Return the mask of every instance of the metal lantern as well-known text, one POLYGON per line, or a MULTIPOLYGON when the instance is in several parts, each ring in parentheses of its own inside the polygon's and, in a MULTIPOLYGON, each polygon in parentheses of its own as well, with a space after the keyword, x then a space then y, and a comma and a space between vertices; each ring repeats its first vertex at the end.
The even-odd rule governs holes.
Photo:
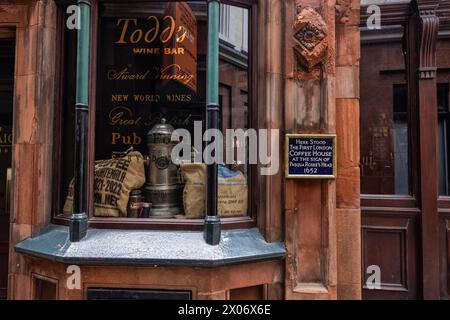
POLYGON ((171 136, 174 129, 169 123, 168 125, 163 117, 160 123, 155 125, 147 134, 147 143, 149 154, 149 164, 147 174, 147 179, 145 189, 145 197, 148 202, 152 203, 151 217, 170 218, 182 212, 181 206, 182 198, 182 193, 183 187, 180 181, 179 175, 178 166, 173 163, 171 159, 171 152, 176 143, 171 141, 171 136))

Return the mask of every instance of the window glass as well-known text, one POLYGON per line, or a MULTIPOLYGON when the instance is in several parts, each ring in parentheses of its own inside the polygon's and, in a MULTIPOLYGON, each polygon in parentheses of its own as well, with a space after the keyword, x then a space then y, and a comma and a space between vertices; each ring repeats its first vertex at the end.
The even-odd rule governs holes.
POLYGON ((439 179, 439 191, 440 195, 450 196, 450 127, 450 114, 449 97, 450 75, 450 39, 444 35, 445 33, 440 31, 440 35, 437 47, 437 64, 438 68, 437 77, 437 96, 438 118, 438 147, 439 155, 438 159, 439 179))
POLYGON ((360 99, 361 113, 361 194, 395 194, 404 195, 410 193, 409 174, 408 139, 408 106, 405 62, 402 47, 403 28, 399 26, 390 26, 377 30, 368 30, 362 27, 361 34, 361 58, 360 71, 361 95, 360 99))
MULTIPOLYGON (((221 4, 221 14, 222 12, 220 27, 220 44, 219 51, 220 55, 219 72, 220 77, 219 82, 219 96, 221 107, 221 130, 225 135, 226 129, 240 129, 247 130, 250 126, 249 111, 249 76, 248 72, 249 68, 248 37, 248 10, 244 8, 221 4)), ((237 156, 238 146, 236 141, 233 146, 235 157, 234 156, 235 165, 230 165, 230 167, 239 169, 246 174, 248 171, 247 160, 240 164, 237 156)), ((245 159, 248 159, 248 148, 245 149, 245 159)), ((224 147, 224 154, 227 147, 225 140, 224 147)), ((248 140, 245 146, 248 147, 248 140)))
MULTIPOLYGON (((205 165, 197 163, 175 165, 170 153, 176 142, 170 142, 171 131, 181 128, 190 133, 190 161, 209 142, 200 142, 200 148, 196 141, 201 140, 205 129, 206 109, 207 3, 203 1, 190 1, 162 2, 122 3, 99 3, 95 115, 94 217, 166 218, 190 219, 203 218, 206 189, 205 165), (142 210, 144 204, 150 208, 147 214, 142 210)), ((220 68, 219 92, 222 109, 220 121, 225 149, 225 128, 247 129, 250 125, 249 114, 249 61, 248 46, 249 32, 248 23, 249 13, 247 9, 222 5, 228 14, 221 16, 220 27, 226 25, 227 37, 220 36, 220 68)), ((224 164, 219 169, 219 207, 219 213, 224 217, 247 215, 248 199, 248 167, 242 164, 224 164)), ((70 198, 73 191, 70 187, 72 172, 63 181, 68 196, 62 202, 63 212, 70 212, 70 198)), ((71 110, 66 118, 71 120, 71 110)))
MULTIPOLYGON (((56 190, 59 194, 59 209, 58 213, 62 211, 69 191, 69 186, 74 174, 74 145, 75 141, 74 137, 75 127, 75 91, 76 75, 77 29, 64 28, 63 39, 63 54, 61 58, 61 68, 62 80, 64 84, 61 89, 62 107, 59 114, 57 126, 61 129, 58 136, 60 149, 56 158, 60 159, 61 172, 60 179, 62 187, 61 190, 56 190)), ((64 21, 67 21, 69 15, 65 12, 64 21)))
POLYGON ((440 195, 450 195, 450 174, 449 170, 450 160, 449 154, 450 132, 449 125, 450 127, 449 92, 449 83, 440 83, 437 87, 438 115, 438 137, 439 155, 438 159, 439 175, 439 189, 440 195))
POLYGON ((207 33, 206 4, 181 2, 175 3, 148 3, 132 10, 126 4, 106 4, 101 6, 99 24, 99 37, 96 124, 96 159, 108 159, 116 152, 123 152, 131 146, 143 154, 148 154, 146 135, 153 126, 160 123, 164 117, 167 123, 177 128, 186 128, 193 132, 194 120, 204 121, 206 98, 206 53, 207 33))
MULTIPOLYGON (((11 178, 12 136, 12 123, 13 119, 12 115, 13 109, 13 97, 14 75, 14 40, 4 39, 0 39, 0 221, 4 217, 9 217, 9 203, 11 178)), ((8 225, 7 221, 4 225, 8 225)))

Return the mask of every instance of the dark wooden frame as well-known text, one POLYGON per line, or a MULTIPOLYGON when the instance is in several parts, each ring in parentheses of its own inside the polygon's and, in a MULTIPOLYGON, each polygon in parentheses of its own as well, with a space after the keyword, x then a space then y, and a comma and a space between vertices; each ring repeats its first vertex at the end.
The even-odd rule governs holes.
MULTIPOLYGON (((362 245, 361 249, 362 283, 362 298, 386 298, 388 291, 389 297, 398 299, 409 298, 414 298, 419 284, 417 277, 418 267, 415 263, 417 259, 415 248, 418 241, 414 236, 415 232, 411 233, 420 218, 419 203, 416 190, 416 178, 414 174, 417 166, 416 161, 412 156, 415 152, 413 142, 416 136, 417 124, 413 115, 414 111, 408 108, 407 112, 408 134, 409 183, 410 195, 382 194, 361 194, 361 237, 362 245), (381 290, 370 290, 366 288, 365 281, 368 275, 364 269, 367 263, 366 259, 370 252, 366 252, 366 239, 368 235, 377 233, 395 235, 402 239, 402 245, 400 249, 405 254, 401 256, 402 275, 401 284, 394 285, 383 279, 381 290), (384 224, 383 219, 389 219, 389 223, 384 224), (410 247, 414 247, 412 253, 410 247)), ((403 33, 407 33, 406 24, 410 15, 409 4, 382 6, 382 22, 383 26, 389 25, 394 26, 398 25, 403 27, 403 33), (384 19, 386 13, 388 18, 384 19)), ((361 7, 361 26, 365 26, 366 16, 365 7, 361 7)), ((403 70, 395 70, 406 75, 406 62, 403 70)))
MULTIPOLYGON (((417 164, 411 155, 414 154, 412 141, 417 141, 414 132, 418 130, 416 121, 412 115, 414 112, 408 108, 408 138, 410 187, 411 195, 397 195, 393 194, 389 195, 367 194, 361 194, 361 206, 362 212, 367 208, 381 207, 379 208, 396 208, 397 211, 400 208, 416 208, 418 205, 418 201, 415 195, 417 195, 417 183, 413 173, 415 171, 417 164)), ((401 25, 404 29, 404 33, 407 33, 406 25, 411 13, 410 4, 406 3, 399 3, 401 4, 383 5, 382 8, 382 21, 383 25, 401 25)), ((365 22, 368 17, 365 6, 361 6, 360 26, 365 26, 365 22)), ((410 96, 410 92, 408 92, 408 96, 410 96)), ((407 72, 402 70, 401 72, 407 72)))
MULTIPOLYGON (((414 232, 417 236, 417 242, 413 250, 417 251, 417 288, 410 288, 409 298, 414 297, 415 294, 426 299, 448 298, 450 287, 450 277, 448 273, 450 262, 450 242, 443 246, 450 238, 450 196, 439 196, 437 185, 438 178, 437 145, 437 126, 436 75, 425 75, 421 70, 433 70, 433 58, 436 40, 426 36, 433 34, 437 28, 448 30, 450 18, 450 4, 432 0, 414 0, 409 3, 382 5, 382 25, 403 25, 405 31, 404 46, 408 50, 405 58, 408 89, 408 113, 410 176, 411 195, 404 196, 394 195, 361 195, 361 210, 363 216, 372 217, 379 216, 402 217, 412 223, 414 232), (440 3, 434 14, 432 8, 440 3), (426 34, 421 39, 418 34, 426 34)), ((365 22, 367 18, 366 7, 361 7, 361 26, 365 26, 365 22)), ((363 231, 366 226, 362 223, 363 231)))
MULTIPOLYGON (((55 290, 52 294, 51 300, 58 300, 58 287, 59 283, 58 279, 51 278, 46 276, 40 275, 36 273, 31 273, 32 288, 31 289, 31 297, 35 300, 44 300, 42 289, 42 285, 46 282, 55 286, 55 290)), ((44 297, 49 299, 51 299, 48 297, 44 297)))
MULTIPOLYGON (((98 5, 102 2, 124 2, 120 0, 98 0, 92 2, 91 25, 90 75, 91 89, 89 95, 90 104, 89 117, 88 152, 88 161, 89 165, 88 176, 89 185, 88 200, 89 205, 88 209, 89 227, 100 228, 145 229, 170 230, 203 230, 204 219, 152 219, 112 218, 94 217, 93 192, 93 173, 95 154, 95 116, 96 98, 98 27, 98 5)), ((222 0, 221 3, 242 7, 249 10, 249 88, 250 92, 249 99, 250 112, 249 127, 257 127, 258 122, 257 101, 257 68, 258 64, 256 51, 257 45, 257 0, 222 0)), ((54 193, 52 209, 52 222, 69 226, 69 218, 64 216, 60 213, 61 195, 61 133, 63 98, 64 89, 61 81, 56 81, 59 93, 56 98, 55 122, 54 161, 55 172, 53 180, 53 187, 54 193)), ((223 229, 244 228, 256 227, 258 197, 257 193, 252 191, 258 184, 257 165, 249 165, 249 181, 248 216, 239 217, 221 218, 221 224, 223 229)), ((63 27, 56 31, 59 48, 57 58, 57 76, 62 80, 65 71, 63 64, 63 50, 64 36, 63 27)), ((58 26, 64 25, 62 10, 58 10, 58 26)), ((162 2, 159 0, 136 0, 131 2, 162 2)), ((67 5, 70 1, 63 0, 58 3, 67 5)))

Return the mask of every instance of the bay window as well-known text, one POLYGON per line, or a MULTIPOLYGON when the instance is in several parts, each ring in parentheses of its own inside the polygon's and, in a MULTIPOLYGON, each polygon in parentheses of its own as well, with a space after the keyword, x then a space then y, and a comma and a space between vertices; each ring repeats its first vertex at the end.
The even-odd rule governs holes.
MULTIPOLYGON (((89 225, 97 227, 199 230, 203 225, 206 194, 205 165, 199 163, 175 165, 171 159, 162 158, 158 143, 164 144, 170 141, 161 140, 161 130, 186 129, 196 140, 194 127, 200 125, 203 133, 205 129, 207 100, 208 6, 207 1, 142 1, 138 2, 92 1, 91 8, 89 97, 88 164, 88 207, 89 225), (129 172, 134 162, 127 163, 130 154, 139 156, 134 173, 129 172), (133 198, 140 205, 138 214, 131 210, 133 198), (150 209, 146 216, 143 209, 148 202, 150 209), (167 204, 167 215, 162 204, 167 204)), ((228 37, 221 37, 219 47, 219 100, 221 108, 219 123, 221 130, 251 128, 255 122, 252 73, 255 61, 249 42, 255 31, 253 26, 252 1, 222 1, 222 12, 229 13, 221 17, 220 26, 227 26, 228 37)), ((73 209, 73 193, 75 112, 76 52, 77 31, 66 28, 67 13, 65 5, 60 7, 59 22, 60 68, 59 109, 56 113, 55 164, 61 168, 55 176, 54 221, 67 224, 73 209)), ((223 227, 250 227, 255 225, 255 213, 252 204, 252 182, 255 178, 253 166, 239 163, 219 165, 219 212, 223 227)))

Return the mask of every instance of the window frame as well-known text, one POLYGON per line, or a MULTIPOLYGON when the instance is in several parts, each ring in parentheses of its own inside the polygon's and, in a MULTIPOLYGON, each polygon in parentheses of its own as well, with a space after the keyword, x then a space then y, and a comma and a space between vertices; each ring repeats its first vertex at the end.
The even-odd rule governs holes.
MULTIPOLYGON (((450 82, 443 82, 437 81, 437 86, 438 94, 437 92, 438 108, 438 149, 439 147, 439 121, 444 120, 448 125, 450 122, 450 108, 449 103, 450 99, 450 82), (443 87, 446 94, 446 103, 447 103, 446 107, 443 111, 439 110, 439 89, 443 87)), ((448 128, 445 128, 444 137, 445 135, 445 151, 449 151, 450 131, 448 128)), ((441 194, 441 190, 439 190, 439 197, 450 199, 450 194, 448 189, 446 194, 441 194)), ((445 164, 447 171, 449 170, 450 166, 450 159, 447 154, 446 164, 445 164)), ((445 179, 448 184, 449 178, 449 173, 450 172, 446 172, 445 179)), ((439 167, 439 162, 438 164, 439 174, 441 174, 439 167)), ((450 185, 448 185, 447 184, 447 189, 450 188, 450 185)), ((439 154, 438 161, 441 159, 439 154)), ((439 176, 439 180, 441 177, 439 176)))
MULTIPOLYGON (((411 91, 411 80, 406 73, 406 82, 408 86, 408 105, 409 147, 410 175, 410 195, 392 195, 360 194, 361 208, 372 208, 376 207, 381 208, 401 208, 416 209, 419 205, 421 188, 418 174, 419 164, 417 144, 412 141, 418 141, 419 131, 418 117, 419 113, 416 106, 415 97, 411 91)), ((387 26, 402 25, 404 29, 404 47, 408 47, 408 39, 413 34, 407 34, 409 25, 413 12, 410 2, 398 2, 400 3, 386 4, 381 6, 383 14, 383 25, 387 26)), ((439 211, 450 209, 450 196, 446 195, 438 195, 438 205, 439 211)), ((366 22, 370 15, 367 11, 367 6, 361 6, 360 11, 360 27, 366 27, 366 22)), ((439 30, 448 30, 450 26, 447 20, 439 24, 439 30)), ((436 13, 440 18, 443 14, 443 12, 436 13)), ((439 82, 436 77, 436 89, 439 82)), ((408 72, 407 66, 405 64, 405 72, 408 72)))
MULTIPOLYGON (((158 230, 177 230, 198 231, 203 229, 205 219, 167 219, 115 217, 94 217, 93 191, 95 151, 95 119, 97 100, 96 94, 97 90, 98 33, 99 17, 99 4, 104 2, 115 3, 125 2, 123 0, 92 0, 91 11, 91 28, 90 33, 91 39, 89 77, 90 81, 89 106, 88 159, 88 208, 87 212, 89 227, 98 228, 125 229, 158 230)), ((66 90, 75 90, 75 85, 65 88, 63 79, 67 70, 64 54, 64 5, 68 5, 69 1, 58 1, 57 24, 58 28, 57 32, 56 89, 55 105, 57 106, 54 119, 54 151, 53 155, 54 173, 53 181, 52 222, 58 224, 69 225, 71 219, 61 213, 62 194, 61 190, 62 174, 62 112, 64 107, 72 107, 64 105, 64 95, 66 90)), ((249 32, 248 43, 249 68, 248 72, 249 104, 249 128, 258 128, 257 95, 258 85, 256 81, 258 61, 257 49, 257 28, 258 24, 257 0, 221 0, 222 4, 232 5, 248 9, 249 32)), ((258 181, 257 165, 249 165, 248 188, 248 210, 247 215, 238 217, 221 217, 221 225, 223 229, 255 228, 257 224, 258 199, 256 190, 258 181)), ((137 6, 143 2, 161 2, 161 0, 134 0, 127 2, 131 6, 137 6)), ((176 2, 181 0, 169 0, 176 2)))
MULTIPOLYGON (((412 108, 411 101, 411 92, 409 86, 409 80, 407 76, 408 69, 407 65, 406 56, 403 69, 394 71, 403 73, 405 76, 405 83, 401 83, 407 86, 408 103, 407 106, 406 117, 408 128, 408 156, 409 194, 367 194, 361 192, 360 196, 362 209, 369 208, 402 208, 405 210, 415 210, 418 205, 417 195, 419 194, 418 187, 418 181, 415 174, 418 163, 418 159, 414 156, 416 147, 413 141, 417 141, 417 135, 418 125, 414 115, 416 111, 412 108)), ((388 19, 384 20, 384 26, 401 26, 403 31, 402 42, 404 47, 406 44, 407 23, 409 14, 408 5, 386 5, 382 7, 390 8, 397 14, 392 16, 388 19)), ((360 22, 360 27, 365 27, 365 15, 361 14, 360 22)), ((361 47, 363 42, 361 38, 361 47)), ((365 81, 361 79, 360 82, 365 81)))

